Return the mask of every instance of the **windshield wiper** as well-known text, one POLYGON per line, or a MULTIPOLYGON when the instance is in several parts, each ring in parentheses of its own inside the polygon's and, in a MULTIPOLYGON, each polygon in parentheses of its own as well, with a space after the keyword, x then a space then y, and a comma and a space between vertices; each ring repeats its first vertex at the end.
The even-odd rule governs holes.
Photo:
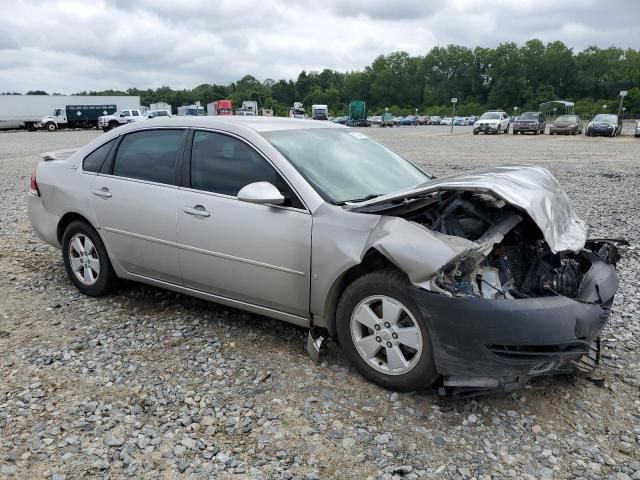
POLYGON ((358 203, 373 199, 381 196, 384 194, 370 194, 366 196, 361 198, 347 200, 339 202, 338 203, 339 205, 343 205, 347 203, 358 203))

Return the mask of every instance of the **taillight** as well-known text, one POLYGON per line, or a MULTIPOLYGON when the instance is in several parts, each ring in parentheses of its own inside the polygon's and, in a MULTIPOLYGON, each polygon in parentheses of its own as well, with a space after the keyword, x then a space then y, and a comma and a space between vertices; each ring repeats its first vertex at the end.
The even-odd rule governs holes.
POLYGON ((37 183, 36 178, 36 174, 35 170, 32 174, 30 181, 30 186, 29 193, 32 195, 36 196, 40 196, 40 194, 37 183))

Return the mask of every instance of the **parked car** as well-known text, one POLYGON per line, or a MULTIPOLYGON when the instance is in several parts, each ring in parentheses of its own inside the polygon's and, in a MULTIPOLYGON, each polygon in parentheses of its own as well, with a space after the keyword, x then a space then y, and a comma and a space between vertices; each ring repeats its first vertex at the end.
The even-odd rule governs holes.
POLYGON ((440 125, 445 125, 450 126, 452 123, 453 119, 450 117, 445 117, 441 120, 440 125))
POLYGON ((131 123, 136 121, 145 120, 149 120, 153 118, 169 118, 173 115, 167 110, 147 110, 140 116, 128 118, 130 119, 126 123, 131 123))
POLYGON ((635 129, 635 137, 638 138, 640 137, 640 120, 636 122, 635 129))
POLYGON ((583 125, 579 115, 568 114, 559 116, 551 125, 549 131, 550 135, 557 134, 572 134, 570 135, 582 134, 583 130, 583 125))
POLYGON ((42 240, 61 249, 64 266, 73 284, 84 294, 98 297, 112 290, 118 278, 136 281, 235 307, 309 328, 308 350, 317 356, 323 338, 336 336, 346 356, 363 376, 387 388, 403 391, 423 389, 442 377, 445 388, 515 388, 532 376, 572 372, 596 354, 597 338, 609 315, 618 284, 615 265, 618 256, 613 242, 587 239, 587 224, 577 216, 555 178, 543 167, 508 165, 437 179, 379 143, 350 128, 312 120, 221 116, 156 119, 128 124, 95 139, 79 150, 46 153, 31 177, 28 200, 31 225, 42 240))
POLYGON ((507 113, 502 111, 487 111, 474 124, 473 134, 476 135, 481 132, 498 134, 502 132, 505 133, 509 133, 509 117, 507 113))
POLYGON ((335 117, 331 119, 331 122, 336 123, 343 125, 347 123, 348 117, 346 116, 338 116, 340 117, 335 117))
POLYGON ((479 118, 477 115, 473 115, 469 117, 468 116, 469 121, 469 125, 473 125, 479 118))
POLYGON ((521 114, 516 121, 513 122, 512 129, 514 135, 521 133, 532 133, 535 135, 544 134, 546 129, 546 119, 544 113, 540 112, 533 112, 529 111, 521 114))
POLYGON ((410 115, 403 118, 399 121, 399 125, 408 126, 416 125, 417 123, 417 117, 412 115, 410 115))
POLYGON ((420 115, 417 120, 419 125, 428 125, 430 118, 427 116, 420 115))
POLYGON ((585 132, 586 136, 593 136, 604 135, 614 137, 621 134, 622 124, 617 115, 613 114, 597 114, 594 118, 587 126, 585 132))
POLYGON ((439 116, 430 116, 429 118, 428 125, 440 125, 442 122, 442 118, 439 116))
POLYGON ((382 117, 378 115, 374 116, 371 116, 367 118, 367 120, 370 124, 375 125, 380 125, 382 121, 382 117))
POLYGON ((453 120, 453 125, 456 126, 464 126, 468 123, 466 123, 466 119, 463 117, 455 117, 453 120))

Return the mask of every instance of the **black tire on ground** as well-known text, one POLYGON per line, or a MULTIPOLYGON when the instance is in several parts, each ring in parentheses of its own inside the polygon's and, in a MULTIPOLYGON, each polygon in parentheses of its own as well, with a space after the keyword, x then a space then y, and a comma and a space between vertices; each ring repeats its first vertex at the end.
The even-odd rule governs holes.
POLYGON ((518 133, 518 131, 514 130, 512 132, 513 135, 517 135, 518 133))
POLYGON ((474 136, 475 135, 478 135, 479 132, 477 131, 473 131, 474 136))
POLYGON ((508 134, 510 129, 510 125, 508 125, 504 131, 505 134, 508 134))
POLYGON ((104 295, 110 292, 116 284, 117 278, 110 262, 107 252, 101 239, 95 229, 83 221, 73 221, 68 225, 63 234, 61 243, 64 263, 68 276, 81 293, 86 295, 95 297, 104 295), (96 281, 91 285, 87 285, 83 283, 77 278, 72 266, 70 256, 70 243, 77 233, 89 237, 95 248, 99 262, 99 271, 96 281))
POLYGON ((113 121, 109 123, 107 128, 109 129, 107 130, 111 130, 119 126, 120 125, 116 122, 113 121))
POLYGON ((539 133, 539 131, 537 130, 533 132, 534 135, 538 135, 539 133))
POLYGON ((364 275, 357 279, 346 288, 338 304, 336 317, 338 338, 345 355, 354 367, 367 379, 385 388, 400 391, 413 391, 425 389, 431 385, 438 377, 433 356, 432 344, 427 323, 408 290, 412 288, 404 274, 395 270, 378 270, 364 275), (351 321, 352 315, 359 303, 368 297, 376 295, 383 295, 399 301, 408 309, 420 328, 422 339, 422 353, 414 367, 406 373, 397 375, 386 374, 375 369, 364 360, 358 352, 353 339, 351 329, 351 321))
POLYGON ((49 122, 45 124, 45 129, 50 132, 52 132, 56 130, 57 128, 55 123, 53 122, 49 122))

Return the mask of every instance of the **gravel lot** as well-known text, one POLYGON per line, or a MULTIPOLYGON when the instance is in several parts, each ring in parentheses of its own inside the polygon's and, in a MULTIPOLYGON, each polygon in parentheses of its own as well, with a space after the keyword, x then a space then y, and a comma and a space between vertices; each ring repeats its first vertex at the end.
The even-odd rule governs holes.
POLYGON ((590 478, 640 479, 640 325, 638 317, 640 297, 640 141, 628 136, 617 138, 514 136, 473 136, 468 128, 457 128, 453 136, 441 127, 362 129, 440 176, 474 168, 514 162, 540 164, 550 169, 565 187, 577 210, 592 226, 593 237, 626 237, 630 242, 619 265, 621 284, 610 324, 604 334, 604 362, 591 380, 581 376, 542 378, 517 393, 473 399, 440 398, 434 390, 417 394, 392 394, 364 381, 346 362, 338 347, 332 344, 318 367, 303 350, 306 331, 283 323, 136 284, 125 284, 116 295, 97 300, 79 295, 65 275, 59 251, 44 245, 30 229, 25 204, 28 180, 39 152, 82 145, 96 136, 97 132, 0 132, 0 378, 0 478, 74 478, 148 476, 155 478, 381 478, 590 478))

